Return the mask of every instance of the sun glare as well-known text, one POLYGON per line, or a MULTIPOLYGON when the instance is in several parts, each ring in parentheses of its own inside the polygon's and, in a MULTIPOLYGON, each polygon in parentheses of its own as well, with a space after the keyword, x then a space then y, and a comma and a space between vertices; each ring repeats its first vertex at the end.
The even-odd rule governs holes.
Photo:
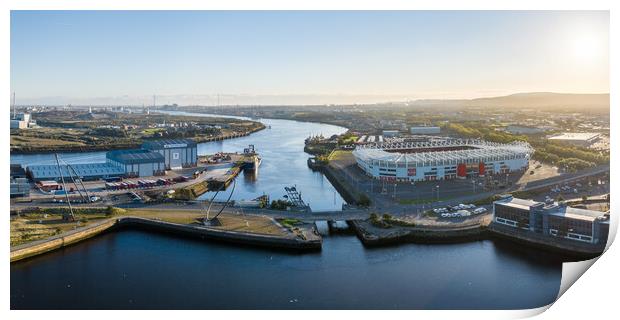
POLYGON ((604 50, 606 50, 604 46, 604 37, 594 32, 590 32, 586 30, 582 30, 573 34, 571 37, 570 50, 575 63, 588 64, 601 62, 599 61, 604 55, 604 50))

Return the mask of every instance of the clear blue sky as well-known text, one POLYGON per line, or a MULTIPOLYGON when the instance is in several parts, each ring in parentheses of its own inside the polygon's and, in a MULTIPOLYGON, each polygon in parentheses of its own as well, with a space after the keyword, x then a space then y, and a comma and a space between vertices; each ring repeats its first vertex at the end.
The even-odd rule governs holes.
POLYGON ((417 11, 350 12, 146 11, 12 11, 11 16, 11 89, 16 92, 18 103, 116 103, 149 104, 155 92, 162 102, 210 104, 218 93, 229 103, 366 102, 412 98, 466 98, 532 91, 579 92, 609 92, 609 14, 605 12, 512 12, 490 11, 431 12, 417 11))

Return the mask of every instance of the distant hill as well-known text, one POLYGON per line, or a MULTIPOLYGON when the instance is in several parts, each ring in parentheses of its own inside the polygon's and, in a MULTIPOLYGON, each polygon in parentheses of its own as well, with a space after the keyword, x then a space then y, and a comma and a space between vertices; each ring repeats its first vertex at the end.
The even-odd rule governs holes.
POLYGON ((531 93, 520 93, 504 96, 481 98, 472 99, 442 100, 417 100, 413 102, 414 105, 429 106, 433 105, 451 107, 487 107, 510 108, 526 108, 551 109, 564 109, 569 110, 586 108, 590 110, 609 110, 610 101, 609 94, 575 94, 542 92, 533 92, 531 93))

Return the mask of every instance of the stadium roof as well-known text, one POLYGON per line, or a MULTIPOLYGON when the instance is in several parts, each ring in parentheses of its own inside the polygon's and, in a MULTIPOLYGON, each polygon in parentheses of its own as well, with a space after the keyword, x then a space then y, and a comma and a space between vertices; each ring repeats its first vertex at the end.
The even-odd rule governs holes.
POLYGON ((142 146, 142 148, 151 150, 158 149, 184 148, 189 147, 193 147, 197 146, 196 142, 190 139, 163 139, 159 140, 145 141, 142 146))
POLYGON ((481 161, 492 161, 514 159, 521 157, 530 156, 534 151, 528 143, 522 142, 515 142, 508 144, 503 144, 488 142, 480 140, 468 140, 454 139, 454 140, 423 142, 395 143, 389 143, 377 144, 369 146, 358 146, 353 152, 354 156, 365 161, 382 161, 406 164, 407 163, 414 163, 417 165, 440 165, 466 163, 477 163, 481 161), (471 147, 471 149, 462 150, 440 151, 429 151, 414 153, 409 153, 389 152, 385 150, 400 150, 407 149, 411 150, 420 149, 455 147, 459 146, 466 147, 471 147))
POLYGON ((137 149, 135 150, 118 150, 110 151, 106 153, 106 158, 115 161, 120 162, 124 164, 138 164, 143 163, 164 162, 165 160, 164 156, 160 153, 148 150, 137 149))

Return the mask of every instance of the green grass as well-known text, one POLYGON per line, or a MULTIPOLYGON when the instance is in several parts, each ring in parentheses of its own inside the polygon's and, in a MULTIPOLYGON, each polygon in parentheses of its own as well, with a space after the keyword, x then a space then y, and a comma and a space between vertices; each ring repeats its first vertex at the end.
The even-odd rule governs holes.
POLYGON ((280 220, 280 224, 285 227, 290 228, 291 228, 296 225, 300 223, 301 221, 297 219, 293 219, 287 218, 288 219, 284 219, 280 220))
POLYGON ((158 132, 163 131, 165 130, 162 128, 149 128, 142 131, 145 134, 151 135, 158 132))

